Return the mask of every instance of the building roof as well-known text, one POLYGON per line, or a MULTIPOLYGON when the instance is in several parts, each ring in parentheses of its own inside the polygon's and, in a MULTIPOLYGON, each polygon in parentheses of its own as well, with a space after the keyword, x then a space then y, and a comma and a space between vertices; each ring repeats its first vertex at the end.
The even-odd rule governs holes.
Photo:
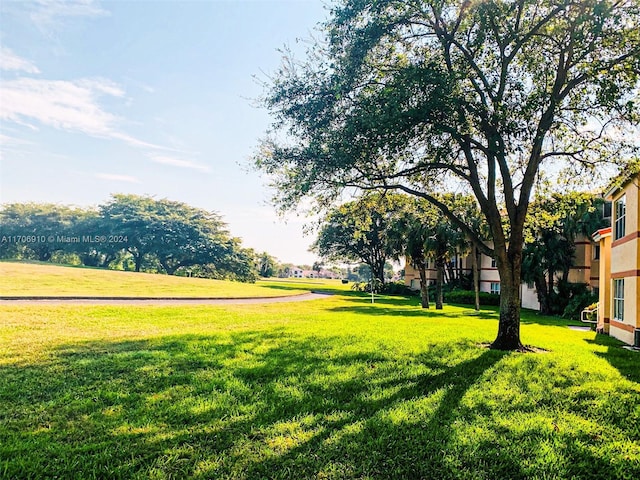
POLYGON ((610 236, 612 231, 612 227, 605 227, 607 228, 600 229, 593 233, 592 237, 595 242, 599 242, 603 237, 610 236))
POLYGON ((635 158, 629 162, 621 172, 612 180, 607 188, 605 195, 605 198, 610 199, 614 195, 621 190, 631 181, 636 177, 640 176, 640 158, 635 158))

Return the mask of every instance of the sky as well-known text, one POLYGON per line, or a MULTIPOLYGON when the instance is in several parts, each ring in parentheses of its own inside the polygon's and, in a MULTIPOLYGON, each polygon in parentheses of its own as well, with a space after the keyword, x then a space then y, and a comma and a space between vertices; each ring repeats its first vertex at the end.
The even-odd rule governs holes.
POLYGON ((282 262, 311 264, 317 257, 307 250, 314 239, 302 233, 306 218, 292 214, 281 220, 268 202, 271 195, 266 179, 250 168, 250 159, 273 119, 256 101, 265 90, 261 83, 279 67, 285 45, 302 58, 317 25, 328 17, 327 2, 312 0, 186 0, 51 0, 23 1, 1 0, 0 5, 0 203, 41 202, 91 207, 108 201, 112 193, 128 193, 172 199, 222 214, 231 234, 242 239, 243 246, 270 253, 282 262))

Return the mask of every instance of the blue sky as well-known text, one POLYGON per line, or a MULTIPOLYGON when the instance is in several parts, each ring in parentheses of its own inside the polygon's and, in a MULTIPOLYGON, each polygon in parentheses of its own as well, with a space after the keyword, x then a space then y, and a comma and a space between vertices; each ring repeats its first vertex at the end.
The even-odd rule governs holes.
POLYGON ((284 44, 301 54, 316 25, 327 17, 326 2, 312 0, 150 1, 39 0, 34 2, 3 0, 0 4, 0 202, 49 202, 87 206, 102 203, 113 193, 147 194, 180 201, 222 214, 232 234, 242 238, 245 246, 268 252, 285 262, 312 263, 316 256, 306 251, 313 238, 302 236, 303 219, 294 215, 282 221, 268 204, 270 193, 259 173, 245 168, 271 121, 267 112, 254 104, 262 89, 258 81, 278 67, 284 44))

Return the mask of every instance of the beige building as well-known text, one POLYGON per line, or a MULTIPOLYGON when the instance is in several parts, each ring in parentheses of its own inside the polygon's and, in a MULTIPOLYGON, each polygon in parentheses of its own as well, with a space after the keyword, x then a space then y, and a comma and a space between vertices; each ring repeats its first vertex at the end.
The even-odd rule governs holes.
POLYGON ((574 264, 570 267, 568 281, 571 283, 583 283, 589 285, 590 289, 597 294, 600 284, 599 280, 600 276, 599 272, 600 258, 600 249, 597 243, 588 238, 581 236, 576 240, 575 245, 576 248, 574 258, 574 264))
MULTIPOLYGON (((598 242, 586 237, 579 237, 576 242, 576 248, 573 265, 570 269, 568 281, 572 283, 583 283, 588 285, 591 291, 598 295, 600 284, 601 247, 598 242)), ((479 260, 480 291, 491 293, 500 293, 500 280, 494 259, 481 253, 479 260)), ((521 286, 521 304, 523 308, 539 310, 540 306, 535 286, 524 282, 521 286)), ((419 272, 410 265, 410 261, 408 259, 405 271, 405 284, 416 291, 420 288, 419 272)), ((467 256, 457 257, 453 261, 458 262, 462 266, 461 271, 465 274, 471 274, 471 257, 467 256)), ((435 283, 436 273, 434 262, 430 259, 427 266, 427 281, 431 284, 435 283)))
MULTIPOLYGON (((494 259, 484 254, 480 254, 478 264, 480 287, 480 292, 500 294, 500 280, 498 271, 494 259)), ((521 291, 522 307, 536 310, 540 308, 536 292, 533 285, 522 284, 521 291)), ((455 272, 470 275, 472 272, 472 260, 471 255, 457 255, 451 261, 453 264, 450 269, 455 272)), ((413 267, 409 259, 407 259, 405 269, 405 284, 414 290, 420 290, 420 278, 418 270, 413 267)), ((428 259, 426 272, 427 282, 431 285, 436 283, 436 271, 433 259, 428 259)))
POLYGON ((599 241, 601 252, 606 250, 611 259, 608 271, 605 266, 605 288, 600 288, 599 301, 599 322, 601 316, 603 325, 609 324, 609 334, 626 343, 640 347, 640 197, 640 173, 636 172, 618 179, 613 187, 609 189, 605 197, 612 202, 612 226, 610 232, 596 232, 593 238, 599 241))

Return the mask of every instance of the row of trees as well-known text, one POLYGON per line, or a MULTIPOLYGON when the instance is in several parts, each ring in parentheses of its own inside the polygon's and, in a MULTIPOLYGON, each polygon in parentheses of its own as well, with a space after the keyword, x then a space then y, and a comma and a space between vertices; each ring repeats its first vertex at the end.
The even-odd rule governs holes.
POLYGON ((176 274, 247 281, 254 281, 258 274, 253 250, 243 248, 239 239, 230 236, 226 225, 218 214, 166 199, 157 200, 151 197, 125 194, 116 194, 106 203, 95 208, 76 208, 54 204, 18 203, 4 205, 0 211, 0 258, 29 259, 48 261, 60 255, 68 261, 75 259, 83 265, 106 268, 123 268, 138 271, 158 271, 172 275, 176 274))
MULTIPOLYGON (((472 281, 476 294, 476 308, 479 308, 478 238, 486 239, 489 233, 487 226, 473 196, 446 194, 437 196, 438 200, 474 229, 476 236, 468 235, 430 203, 423 199, 396 193, 373 193, 332 209, 324 219, 312 249, 327 260, 349 262, 360 261, 369 266, 375 278, 384 286, 385 278, 384 267, 387 262, 404 256, 420 274, 422 307, 429 308, 428 285, 426 271, 429 258, 433 261, 436 271, 436 309, 442 308, 444 280, 448 269, 453 269, 451 260, 470 254, 472 261, 472 281)), ((523 281, 535 283, 542 313, 563 313, 571 297, 565 294, 570 269, 574 262, 576 239, 581 236, 588 238, 591 233, 607 225, 604 199, 588 193, 571 192, 540 197, 534 200, 525 227, 525 240, 523 258, 523 281)), ((456 278, 460 280, 462 276, 452 271, 448 276, 450 280, 456 278)))
POLYGON ((282 209, 294 208, 309 196, 323 208, 334 203, 346 188, 364 190, 400 190, 430 202, 471 239, 480 251, 495 258, 501 282, 500 320, 493 348, 510 350, 523 348, 520 339, 520 291, 526 220, 541 170, 552 167, 554 171, 589 172, 589 180, 602 164, 624 163, 640 145, 634 131, 640 118, 640 5, 637 0, 490 0, 478 2, 441 0, 341 0, 332 5, 330 18, 322 25, 325 35, 310 46, 306 60, 285 56, 281 68, 269 77, 264 101, 275 120, 255 159, 256 167, 268 174, 276 191, 274 200, 282 209), (461 188, 475 197, 486 223, 491 245, 435 194, 461 188))

